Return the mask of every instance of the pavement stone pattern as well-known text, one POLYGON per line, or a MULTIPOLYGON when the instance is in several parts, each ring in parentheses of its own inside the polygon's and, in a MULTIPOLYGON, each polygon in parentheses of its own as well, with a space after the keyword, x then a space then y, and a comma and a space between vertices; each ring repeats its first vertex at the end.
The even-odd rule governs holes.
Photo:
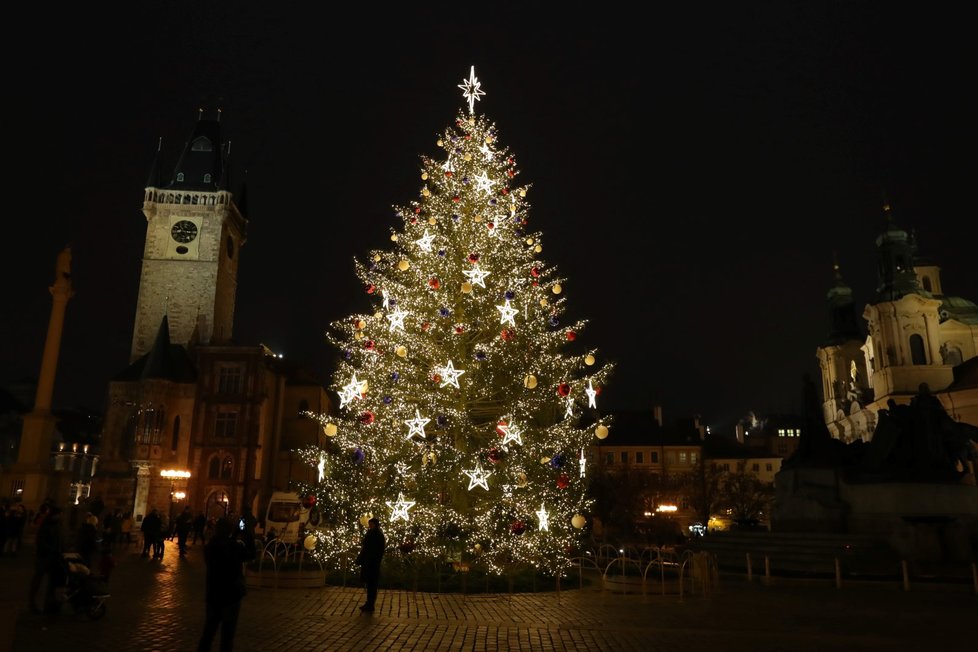
MULTIPOLYGON (((243 603, 234 649, 239 652, 288 650, 294 652, 382 650, 420 652, 461 651, 631 651, 832 652, 978 649, 978 596, 970 585, 926 585, 905 592, 900 584, 879 585, 853 584, 838 589, 828 582, 748 581, 724 575, 710 596, 660 592, 655 584, 644 593, 622 594, 596 587, 576 588, 575 582, 565 582, 561 591, 515 594, 443 594, 381 589, 374 614, 359 613, 365 591, 357 586, 325 586, 321 588, 251 588, 243 603)), ((26 601, 34 553, 29 547, 15 557, 0 557, 0 652, 39 652, 75 650, 102 652, 195 650, 204 619, 202 545, 192 546, 186 558, 178 557, 175 542, 167 542, 163 561, 140 558, 138 544, 117 551, 107 615, 95 622, 66 608, 56 617, 29 614, 26 601)))

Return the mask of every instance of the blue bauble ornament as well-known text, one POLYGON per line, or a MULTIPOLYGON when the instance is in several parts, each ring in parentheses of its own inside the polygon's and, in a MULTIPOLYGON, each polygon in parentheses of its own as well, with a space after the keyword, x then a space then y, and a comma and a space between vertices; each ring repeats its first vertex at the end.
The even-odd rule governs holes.
POLYGON ((391 373, 391 378, 392 382, 397 382, 399 379, 399 372, 395 371, 391 373))
POLYGON ((549 318, 549 322, 550 326, 555 327, 559 325, 559 321, 557 317, 556 316, 552 316, 549 318))
POLYGON ((550 461, 550 466, 555 469, 562 467, 563 463, 563 456, 559 454, 553 456, 550 461))
POLYGON ((514 298, 515 294, 512 290, 507 290, 504 295, 507 300, 511 300, 514 298))
POLYGON ((450 310, 446 307, 442 307, 439 309, 439 313, 442 317, 446 317, 450 315, 450 310))
POLYGON ((384 396, 382 400, 383 400, 384 404, 388 405, 392 403, 392 397, 390 396, 384 396))
POLYGON ((354 463, 359 464, 363 462, 365 457, 364 451, 360 447, 356 447, 352 454, 352 459, 354 463))
POLYGON ((481 361, 486 359, 486 353, 480 350, 475 352, 474 356, 476 359, 481 361))

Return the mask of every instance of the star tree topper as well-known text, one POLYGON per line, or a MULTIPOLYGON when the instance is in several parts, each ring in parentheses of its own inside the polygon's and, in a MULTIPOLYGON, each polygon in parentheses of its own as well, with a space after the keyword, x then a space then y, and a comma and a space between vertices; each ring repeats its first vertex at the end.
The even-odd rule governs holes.
POLYGON ((474 74, 474 64, 470 70, 470 76, 468 80, 465 80, 457 87, 463 90, 463 95, 467 100, 469 104, 469 109, 470 113, 474 113, 474 105, 476 101, 480 101, 485 92, 481 91, 481 83, 474 74))

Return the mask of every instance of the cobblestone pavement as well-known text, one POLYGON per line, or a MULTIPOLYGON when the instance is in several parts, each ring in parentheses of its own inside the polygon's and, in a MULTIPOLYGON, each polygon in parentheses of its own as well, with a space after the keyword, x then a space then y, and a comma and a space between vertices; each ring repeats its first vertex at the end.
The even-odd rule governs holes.
MULTIPOLYGON (((836 651, 968 649, 978 648, 978 598, 970 585, 921 586, 906 592, 899 586, 788 584, 774 579, 771 585, 723 577, 711 596, 667 594, 623 594, 592 588, 521 594, 475 595, 418 593, 381 590, 376 613, 361 615, 362 588, 328 586, 314 589, 252 588, 244 600, 235 647, 240 652, 345 650, 438 651, 550 650, 651 651, 836 651)), ((18 558, 0 558, 0 648, 20 652, 195 650, 203 622, 203 561, 200 546, 192 547, 186 559, 177 557, 175 543, 168 542, 164 561, 141 558, 135 545, 117 554, 107 615, 94 623, 65 609, 58 617, 31 615, 25 607, 33 550, 25 550, 18 558)))

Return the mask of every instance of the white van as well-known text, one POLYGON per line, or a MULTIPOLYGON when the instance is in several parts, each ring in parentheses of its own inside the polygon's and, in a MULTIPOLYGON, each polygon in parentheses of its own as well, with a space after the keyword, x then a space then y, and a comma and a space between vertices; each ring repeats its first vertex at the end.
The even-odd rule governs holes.
POLYGON ((300 531, 304 528, 309 519, 310 510, 304 507, 297 493, 293 492, 273 492, 268 504, 265 516, 264 531, 267 537, 271 537, 274 530, 274 536, 286 543, 297 543, 300 531))

